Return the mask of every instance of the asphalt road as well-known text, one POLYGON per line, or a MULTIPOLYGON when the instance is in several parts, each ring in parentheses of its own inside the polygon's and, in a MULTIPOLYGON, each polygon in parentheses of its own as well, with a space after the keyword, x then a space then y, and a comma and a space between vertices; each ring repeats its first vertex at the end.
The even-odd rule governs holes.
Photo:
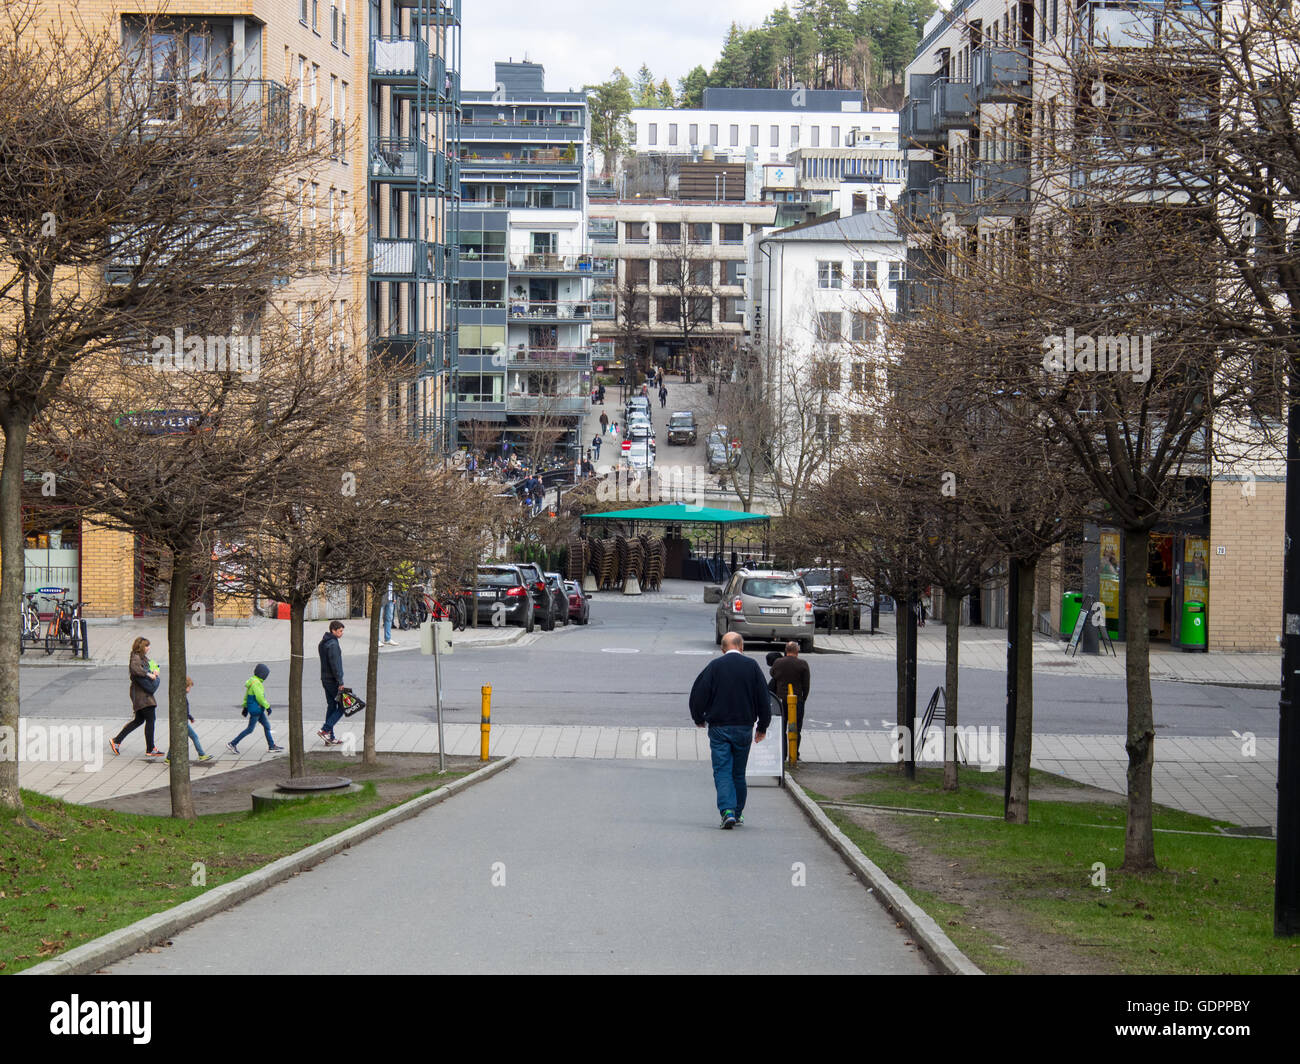
POLYGON ((122 974, 613 973, 930 973, 928 962, 786 795, 774 787, 751 788, 743 828, 718 831, 711 776, 705 765, 666 762, 545 760, 524 760, 476 787, 174 937, 172 946, 136 955, 108 969, 122 974))
MULTIPOLYGON (((523 724, 600 724, 638 726, 682 726, 690 723, 685 703, 693 678, 715 651, 712 626, 713 606, 692 602, 623 598, 605 593, 594 598, 591 625, 535 633, 517 645, 462 650, 444 660, 444 695, 449 719, 478 719, 481 685, 493 685, 493 721, 523 724)), ((815 653, 810 660, 814 680, 807 713, 812 728, 875 729, 894 718, 894 662, 849 655, 815 653)), ((1155 681, 1152 688, 1159 734, 1216 737, 1247 729, 1263 737, 1277 736, 1277 694, 1265 691, 1155 681)), ((27 715, 127 718, 127 672, 124 667, 24 668, 21 673, 23 711, 27 715)), ((1125 698, 1123 681, 1039 674, 1035 677, 1035 728, 1042 734, 1124 734, 1125 698)), ((395 633, 405 646, 380 654, 380 713, 393 722, 434 720, 433 662, 415 651, 416 634, 395 633)), ((195 717, 235 716, 253 661, 246 666, 193 666, 196 685, 191 701, 195 717)), ((1006 679, 1000 671, 961 669, 959 719, 970 725, 1004 723, 1006 679)), ((325 706, 313 650, 305 667, 306 718, 310 725, 325 706)), ((287 702, 287 662, 276 662, 266 687, 274 706, 287 702)), ((922 666, 919 671, 920 702, 944 679, 941 666, 922 666)), ((345 657, 345 676, 350 685, 364 690, 364 657, 345 657)), ((751 652, 761 662, 768 647, 751 652)))

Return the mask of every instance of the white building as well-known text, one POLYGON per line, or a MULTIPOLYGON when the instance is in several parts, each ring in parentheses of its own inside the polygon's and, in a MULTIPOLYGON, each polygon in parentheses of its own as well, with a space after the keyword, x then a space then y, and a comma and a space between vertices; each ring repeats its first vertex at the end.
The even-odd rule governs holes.
POLYGON ((702 109, 634 109, 629 116, 633 152, 697 156, 708 147, 716 159, 743 160, 750 149, 759 162, 786 162, 791 152, 806 148, 897 147, 898 114, 888 111, 864 111, 858 91, 818 90, 705 89, 702 109))
POLYGON ((783 394, 814 378, 826 398, 826 432, 833 437, 863 429, 875 397, 886 389, 887 323, 895 311, 907 247, 890 210, 873 211, 825 219, 757 236, 752 243, 747 323, 776 409, 783 409, 783 394))

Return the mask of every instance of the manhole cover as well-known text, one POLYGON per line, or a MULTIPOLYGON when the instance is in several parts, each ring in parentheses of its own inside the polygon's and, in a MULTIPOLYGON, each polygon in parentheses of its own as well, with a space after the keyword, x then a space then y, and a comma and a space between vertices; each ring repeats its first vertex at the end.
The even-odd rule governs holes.
POLYGON ((290 792, 303 792, 322 791, 346 788, 353 782, 348 778, 330 775, 313 775, 290 779, 277 784, 276 790, 290 792))

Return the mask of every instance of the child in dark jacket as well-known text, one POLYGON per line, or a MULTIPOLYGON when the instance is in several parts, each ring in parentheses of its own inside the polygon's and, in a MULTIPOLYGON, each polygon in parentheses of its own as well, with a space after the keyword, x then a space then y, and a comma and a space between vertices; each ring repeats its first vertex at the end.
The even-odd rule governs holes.
POLYGON ((244 714, 249 717, 248 726, 226 746, 233 753, 238 754, 237 744, 261 725, 265 732, 269 751, 274 752, 283 751, 282 747, 275 745, 268 719, 271 709, 264 691, 264 681, 269 675, 269 667, 259 662, 254 671, 254 676, 246 680, 244 714))
MULTIPOLYGON (((192 725, 195 719, 190 711, 189 700, 189 693, 195 685, 192 677, 187 676, 186 683, 186 697, 187 727, 189 740, 193 742, 198 754, 197 761, 202 762, 208 762, 213 760, 213 755, 209 754, 204 751, 198 736, 192 725)), ((170 753, 168 752, 165 763, 170 763, 170 753)))

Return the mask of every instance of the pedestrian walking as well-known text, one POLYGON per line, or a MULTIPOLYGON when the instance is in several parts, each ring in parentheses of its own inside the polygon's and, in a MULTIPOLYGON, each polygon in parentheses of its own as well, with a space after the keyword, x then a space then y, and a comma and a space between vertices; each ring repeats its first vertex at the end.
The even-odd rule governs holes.
POLYGON ((164 758, 165 754, 155 746, 156 694, 160 682, 158 666, 148 658, 149 640, 139 636, 133 642, 129 658, 130 693, 133 717, 108 744, 115 755, 120 755, 120 747, 126 735, 143 725, 145 732, 146 757, 164 758))
POLYGON ((659 397, 662 410, 662 408, 666 407, 667 395, 667 389, 661 385, 659 389, 659 397))
POLYGON ((706 665, 694 682, 689 699, 690 714, 698 727, 707 727, 717 802, 723 830, 744 824, 743 812, 747 796, 745 770, 752 742, 763 742, 771 719, 770 697, 761 668, 756 662, 744 656, 742 638, 739 633, 729 632, 722 637, 723 654, 706 665))
POLYGON ((327 711, 324 724, 317 734, 329 746, 342 744, 334 735, 334 727, 344 714, 339 695, 344 685, 340 638, 345 627, 342 622, 334 620, 318 645, 318 650, 321 663, 321 676, 327 702, 327 711))
POLYGON ((394 585, 391 580, 387 585, 382 606, 383 632, 383 644, 389 646, 400 645, 392 639, 392 627, 395 610, 395 594, 394 585))
POLYGON ((599 461, 602 439, 600 435, 595 435, 592 440, 591 453, 595 460, 599 461))
POLYGON ((268 718, 272 710, 264 690, 264 681, 269 675, 269 666, 260 663, 255 667, 253 676, 245 682, 245 700, 242 715, 247 716, 249 720, 247 727, 226 746, 229 751, 238 755, 237 743, 249 735, 260 725, 264 730, 269 752, 280 752, 285 748, 275 745, 268 718))
POLYGON ((769 662, 770 672, 769 690, 777 697, 784 708, 787 704, 788 688, 793 685, 796 697, 797 718, 796 723, 796 758, 800 748, 805 702, 810 692, 810 667, 807 661, 799 657, 799 644, 791 640, 785 646, 785 654, 774 662, 769 662))
MULTIPOLYGON (((213 755, 209 754, 204 751, 198 736, 193 726, 195 719, 190 711, 189 694, 195 685, 192 677, 186 676, 186 705, 188 742, 193 742, 197 752, 199 762, 207 762, 213 760, 213 755)), ((165 760, 170 764, 170 751, 168 751, 165 760)))
POLYGON ((610 419, 608 415, 605 411, 602 411, 599 420, 601 427, 601 435, 605 434, 608 430, 610 423, 610 419))

